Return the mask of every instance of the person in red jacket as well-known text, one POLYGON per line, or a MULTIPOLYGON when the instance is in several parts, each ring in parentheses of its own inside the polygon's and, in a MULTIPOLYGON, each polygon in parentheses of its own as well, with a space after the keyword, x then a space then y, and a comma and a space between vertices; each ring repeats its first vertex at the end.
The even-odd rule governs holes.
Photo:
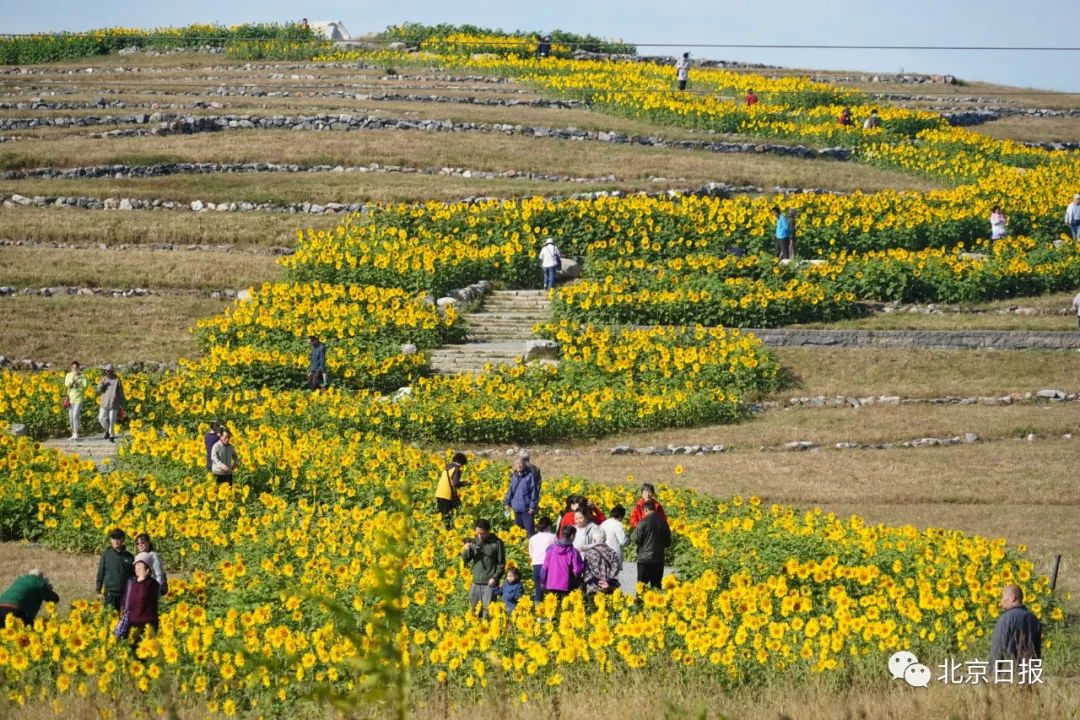
POLYGON ((660 503, 657 498, 655 488, 651 483, 643 483, 641 486, 641 496, 634 506, 630 516, 630 528, 636 528, 644 516, 644 507, 645 503, 651 500, 655 505, 655 513, 667 523, 667 517, 660 503))
POLYGON ((602 523, 606 518, 600 509, 594 504, 589 502, 584 496, 578 495, 570 495, 566 501, 566 508, 559 524, 559 530, 567 526, 575 527, 575 522, 574 513, 579 509, 588 509, 593 518, 593 522, 598 525, 602 523))
POLYGON ((746 107, 751 107, 758 103, 758 97, 752 89, 746 93, 745 98, 745 103, 746 107))

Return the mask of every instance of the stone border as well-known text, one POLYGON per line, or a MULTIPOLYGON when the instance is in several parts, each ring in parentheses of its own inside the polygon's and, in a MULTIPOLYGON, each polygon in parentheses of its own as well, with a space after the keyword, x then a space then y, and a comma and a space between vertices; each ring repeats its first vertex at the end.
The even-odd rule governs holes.
POLYGON ((185 244, 171 243, 148 243, 144 244, 128 243, 113 244, 103 243, 74 243, 47 241, 19 240, 0 238, 0 247, 17 247, 33 249, 96 250, 161 252, 203 252, 234 253, 248 255, 268 255, 277 257, 295 254, 295 248, 282 246, 185 244))
MULTIPOLYGON (((371 207, 379 207, 379 203, 332 203, 321 204, 306 202, 283 205, 267 203, 257 204, 245 201, 224 201, 215 203, 198 200, 188 202, 162 199, 110 198, 62 196, 26 196, 14 194, 0 196, 0 207, 55 207, 90 210, 116 210, 121 211, 144 210, 161 210, 207 212, 269 212, 293 214, 336 214, 368 211, 371 207)), ((777 187, 769 191, 755 186, 736 187, 720 183, 709 183, 696 189, 672 189, 654 192, 642 191, 603 190, 562 195, 540 196, 552 202, 571 200, 585 201, 608 197, 729 197, 735 194, 761 194, 767 192, 783 194, 821 194, 846 195, 844 192, 819 189, 785 188, 777 187)), ((472 204, 493 200, 515 202, 536 197, 536 195, 463 197, 459 203, 472 204)), ((415 206, 425 201, 414 201, 415 206)))
MULTIPOLYGON (((345 91, 312 93, 281 91, 268 91, 255 88, 241 92, 234 91, 235 86, 229 89, 201 93, 187 92, 168 93, 169 95, 190 96, 299 99, 317 97, 344 101, 399 102, 449 104, 519 108, 562 109, 589 108, 587 104, 578 100, 551 100, 540 98, 523 99, 496 97, 479 97, 464 95, 446 96, 411 93, 350 93, 345 91)), ((173 103, 163 106, 157 103, 139 103, 116 100, 107 103, 103 97, 98 97, 95 102, 48 102, 36 97, 27 102, 0 102, 0 111, 25 110, 42 110, 51 111, 142 108, 156 110, 164 108, 179 109, 184 107, 222 109, 223 105, 217 102, 196 101, 188 106, 173 103)), ((145 95, 150 93, 140 92, 135 94, 145 95)))
MULTIPOLYGON (((136 166, 119 164, 62 168, 48 167, 0 172, 0 180, 16 180, 32 178, 49 179, 125 179, 187 174, 303 173, 391 173, 437 175, 474 179, 504 179, 587 184, 588 183, 622 182, 616 175, 584 177, 511 170, 497 172, 456 167, 429 167, 423 168, 372 163, 358 166, 330 165, 315 165, 258 162, 254 163, 174 163, 136 166)), ((655 182, 664 178, 650 178, 655 182)))
POLYGON ((763 401, 752 403, 749 408, 751 412, 757 413, 798 408, 855 408, 873 406, 883 406, 894 407, 904 405, 967 405, 1004 406, 1040 402, 1044 401, 1070 403, 1080 401, 1080 392, 1070 392, 1058 389, 1041 389, 1036 391, 1018 392, 1000 396, 947 396, 927 398, 914 398, 885 395, 859 397, 855 396, 830 396, 792 397, 785 401, 763 401))
POLYGON ((140 114, 135 115, 0 119, 0 130, 32 129, 36 127, 91 127, 103 125, 158 125, 148 129, 121 129, 92 134, 91 137, 118 137, 152 135, 188 134, 240 129, 303 130, 311 131, 388 130, 406 130, 513 135, 537 138, 547 138, 709 151, 719 153, 771 154, 791 157, 847 161, 853 159, 850 148, 836 147, 817 149, 802 145, 698 140, 670 140, 657 136, 631 135, 610 131, 585 130, 574 127, 556 128, 505 123, 456 123, 450 120, 428 120, 347 114, 333 115, 324 114, 291 116, 277 115, 256 116, 235 114, 194 116, 169 113, 140 114))
POLYGON ((105 288, 81 286, 59 286, 35 288, 30 287, 18 288, 10 286, 0 286, 0 297, 25 296, 53 297, 60 296, 91 296, 121 298, 159 296, 207 296, 213 299, 236 299, 239 291, 231 289, 205 290, 130 288, 105 288))

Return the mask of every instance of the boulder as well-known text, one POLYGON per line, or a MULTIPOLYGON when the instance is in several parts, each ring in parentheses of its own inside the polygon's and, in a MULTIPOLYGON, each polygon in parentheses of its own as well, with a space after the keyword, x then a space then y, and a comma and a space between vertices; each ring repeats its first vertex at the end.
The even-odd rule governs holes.
POLYGON ((458 306, 460 301, 452 297, 444 296, 446 297, 439 298, 436 302, 437 307, 442 310, 452 307, 456 308, 458 306))
POLYGON ((28 435, 28 429, 26 425, 21 423, 13 423, 8 426, 8 431, 9 435, 17 437, 24 437, 28 435))
POLYGON ((576 260, 571 258, 563 257, 561 259, 561 266, 559 271, 559 275, 564 278, 571 279, 579 278, 581 274, 581 264, 576 260))
POLYGON ((819 446, 815 443, 810 441, 795 441, 791 442, 784 443, 784 449, 788 451, 805 451, 817 448, 819 446))
POLYGON ((558 360, 560 352, 558 343, 552 340, 543 339, 525 341, 523 357, 526 362, 535 360, 546 359, 558 360))
POLYGON ((402 355, 411 356, 417 354, 418 350, 417 344, 410 343, 402 344, 400 350, 402 355))

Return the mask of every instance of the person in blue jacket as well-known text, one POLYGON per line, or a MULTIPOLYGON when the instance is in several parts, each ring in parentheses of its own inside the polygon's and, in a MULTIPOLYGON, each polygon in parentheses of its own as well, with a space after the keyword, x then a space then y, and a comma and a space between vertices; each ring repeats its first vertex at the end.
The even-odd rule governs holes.
POLYGON ((790 217, 777 206, 774 206, 771 211, 776 219, 775 234, 778 258, 783 259, 791 257, 791 246, 792 226, 790 217))
POLYGON ((520 573, 516 567, 510 567, 506 573, 506 578, 501 590, 501 595, 506 608, 507 616, 511 616, 524 593, 524 589, 521 581, 521 577, 520 573))
POLYGON ((504 497, 504 506, 508 514, 513 512, 515 524, 524 529, 529 537, 535 533, 534 517, 538 510, 540 494, 541 478, 539 470, 529 462, 529 454, 525 451, 521 451, 516 459, 511 474, 509 486, 504 497))

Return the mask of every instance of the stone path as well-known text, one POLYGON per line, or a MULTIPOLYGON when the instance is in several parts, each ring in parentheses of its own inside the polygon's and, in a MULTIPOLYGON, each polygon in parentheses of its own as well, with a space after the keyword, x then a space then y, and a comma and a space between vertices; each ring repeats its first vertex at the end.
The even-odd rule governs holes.
POLYGON ((526 342, 533 338, 532 329, 535 324, 551 321, 551 303, 545 290, 506 290, 492 292, 483 300, 480 309, 464 314, 470 329, 468 341, 463 344, 450 345, 432 350, 429 355, 433 372, 444 374, 454 374, 466 372, 484 372, 486 365, 513 364, 524 357, 526 342))
POLYGON ((748 328, 743 331, 753 333, 768 346, 803 347, 864 347, 918 349, 948 349, 952 350, 975 349, 1025 350, 1080 350, 1080 332, 1068 331, 921 330, 850 330, 786 328, 756 329, 748 328))
POLYGON ((112 461, 116 458, 119 444, 104 440, 102 434, 94 427, 95 433, 89 436, 85 435, 78 440, 72 440, 67 437, 47 439, 41 443, 42 446, 69 454, 76 455, 85 460, 93 460, 99 469, 103 469, 103 461, 107 460, 112 461))

